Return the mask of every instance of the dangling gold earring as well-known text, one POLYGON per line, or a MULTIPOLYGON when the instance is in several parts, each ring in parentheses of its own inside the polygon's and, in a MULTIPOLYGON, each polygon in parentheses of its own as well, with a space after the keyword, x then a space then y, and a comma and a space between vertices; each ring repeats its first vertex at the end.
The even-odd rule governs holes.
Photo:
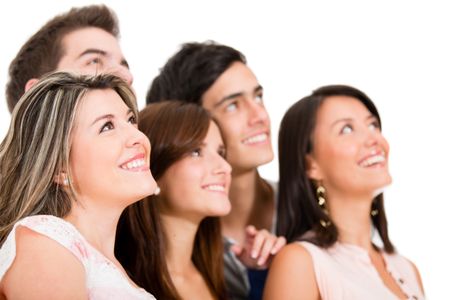
MULTIPOLYGON (((326 197, 325 199, 326 190, 324 186, 320 185, 319 185, 316 190, 316 195, 318 203, 321 208, 326 215, 328 215, 328 211, 326 207, 326 197)), ((320 219, 320 223, 322 227, 326 228, 330 226, 331 224, 332 223, 328 220, 326 220, 320 219)))
POLYGON ((373 202, 371 208, 370 216, 371 215, 373 217, 377 215, 378 215, 379 211, 376 207, 375 204, 375 202, 373 202))

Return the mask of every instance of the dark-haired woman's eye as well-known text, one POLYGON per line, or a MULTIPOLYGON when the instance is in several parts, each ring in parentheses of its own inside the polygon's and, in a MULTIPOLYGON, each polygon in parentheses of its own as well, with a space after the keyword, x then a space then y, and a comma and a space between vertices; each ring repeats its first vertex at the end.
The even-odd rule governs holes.
POLYGON ((129 123, 133 124, 137 124, 137 120, 135 115, 131 115, 128 120, 129 123))
POLYGON ((218 154, 223 158, 226 158, 226 151, 224 147, 220 147, 218 150, 218 154))
POLYGON ((349 134, 353 132, 353 127, 349 124, 347 124, 343 126, 340 132, 342 134, 349 134))
POLYGON ((369 124, 369 129, 374 130, 379 130, 381 126, 380 125, 378 121, 379 120, 375 120, 369 124))

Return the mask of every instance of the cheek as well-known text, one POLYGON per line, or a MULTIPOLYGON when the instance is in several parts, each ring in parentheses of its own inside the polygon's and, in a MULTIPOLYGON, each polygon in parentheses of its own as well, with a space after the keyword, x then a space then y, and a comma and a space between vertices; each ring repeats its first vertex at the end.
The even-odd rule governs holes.
POLYGON ((234 145, 239 144, 241 137, 241 133, 243 126, 240 126, 240 123, 229 119, 225 120, 220 120, 216 119, 219 126, 219 129, 222 136, 225 144, 227 148, 229 147, 233 147, 234 145))
POLYGON ((352 168, 357 165, 358 147, 352 143, 345 143, 337 141, 329 141, 331 142, 321 143, 322 147, 316 149, 317 157, 322 170, 324 171, 326 177, 341 177, 348 169, 351 173, 352 168))

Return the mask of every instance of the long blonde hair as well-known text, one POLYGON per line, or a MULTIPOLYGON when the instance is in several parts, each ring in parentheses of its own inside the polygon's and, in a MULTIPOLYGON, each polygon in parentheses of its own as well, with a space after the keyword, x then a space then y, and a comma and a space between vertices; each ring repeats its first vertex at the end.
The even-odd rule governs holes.
POLYGON ((24 217, 39 214, 46 214, 63 217, 69 213, 75 193, 71 184, 66 188, 62 189, 55 179, 63 171, 70 177, 69 158, 71 142, 71 133, 79 104, 89 90, 96 89, 112 89, 117 92, 127 106, 138 116, 135 96, 127 84, 120 79, 112 75, 82 76, 61 72, 57 72, 44 77, 21 98, 13 112, 10 127, 5 138, 0 145, 0 246, 16 222, 24 217))

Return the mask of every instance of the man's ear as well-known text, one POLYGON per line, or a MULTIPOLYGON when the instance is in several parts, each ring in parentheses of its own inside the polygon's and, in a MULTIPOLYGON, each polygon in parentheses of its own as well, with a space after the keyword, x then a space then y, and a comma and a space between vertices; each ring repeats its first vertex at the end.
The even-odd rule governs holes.
POLYGON ((33 79, 30 79, 26 82, 24 91, 26 92, 40 80, 36 78, 31 78, 33 79))
POLYGON ((319 181, 323 179, 323 176, 322 171, 319 165, 312 155, 311 154, 307 154, 306 157, 306 172, 309 179, 319 181))
POLYGON ((60 173, 54 176, 54 182, 61 186, 68 186, 69 184, 69 180, 67 175, 68 174, 64 172, 60 172, 60 173))

